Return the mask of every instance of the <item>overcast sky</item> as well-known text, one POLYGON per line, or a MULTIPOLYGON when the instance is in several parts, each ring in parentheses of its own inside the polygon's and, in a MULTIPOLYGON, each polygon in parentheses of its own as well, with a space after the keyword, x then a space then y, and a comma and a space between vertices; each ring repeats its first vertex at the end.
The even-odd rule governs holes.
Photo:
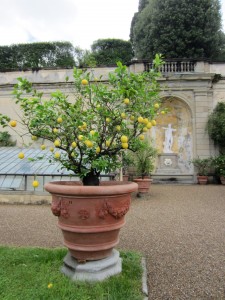
MULTIPOLYGON (((108 38, 118 38, 128 40, 129 38, 131 21, 134 14, 138 9, 139 0, 0 0, 1 7, 0 28, 0 45, 8 45, 17 43, 21 43, 45 41, 70 41, 75 46, 79 46, 84 49, 89 49, 91 44, 97 39, 108 38)), ((223 17, 223 27, 225 32, 225 0, 221 0, 223 17)))

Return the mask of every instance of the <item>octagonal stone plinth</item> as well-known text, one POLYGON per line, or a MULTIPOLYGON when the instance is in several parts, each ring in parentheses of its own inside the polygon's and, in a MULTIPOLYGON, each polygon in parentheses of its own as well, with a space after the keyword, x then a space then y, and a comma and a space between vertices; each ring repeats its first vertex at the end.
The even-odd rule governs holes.
POLYGON ((93 261, 89 261, 85 263, 79 263, 76 259, 72 257, 70 253, 68 252, 64 259, 64 264, 61 269, 62 273, 69 277, 74 281, 78 280, 83 281, 101 281, 111 276, 118 274, 122 271, 122 261, 117 250, 113 249, 112 253, 109 257, 99 260, 93 261))

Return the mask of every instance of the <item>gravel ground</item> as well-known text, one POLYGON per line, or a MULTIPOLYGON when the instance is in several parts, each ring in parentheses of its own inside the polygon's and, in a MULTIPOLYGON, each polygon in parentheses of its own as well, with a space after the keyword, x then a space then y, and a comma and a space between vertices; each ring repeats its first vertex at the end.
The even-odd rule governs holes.
MULTIPOLYGON (((139 250, 146 258, 149 295, 149 299, 156 299, 160 300, 173 299, 180 300, 187 299, 210 300, 225 299, 225 187, 221 185, 200 186, 196 185, 155 185, 151 187, 150 195, 140 198, 133 197, 131 209, 127 216, 127 223, 121 232, 119 249, 139 250)), ((57 227, 57 218, 52 215, 49 206, 45 205, 1 205, 0 206, 0 245, 56 247, 62 247, 62 238, 61 233, 57 227)))

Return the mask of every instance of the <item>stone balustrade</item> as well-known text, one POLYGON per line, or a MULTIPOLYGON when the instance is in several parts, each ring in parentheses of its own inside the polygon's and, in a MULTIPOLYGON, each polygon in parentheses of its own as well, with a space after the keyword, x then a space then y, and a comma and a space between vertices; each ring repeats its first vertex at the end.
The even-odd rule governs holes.
MULTIPOLYGON (((166 60, 164 64, 159 68, 159 71, 163 73, 180 73, 195 72, 196 61, 185 60, 179 61, 181 60, 173 61, 175 60, 168 61, 170 60, 166 60)), ((153 64, 152 62, 150 63, 146 62, 145 61, 144 66, 145 71, 151 71, 149 70, 153 68, 153 64)))

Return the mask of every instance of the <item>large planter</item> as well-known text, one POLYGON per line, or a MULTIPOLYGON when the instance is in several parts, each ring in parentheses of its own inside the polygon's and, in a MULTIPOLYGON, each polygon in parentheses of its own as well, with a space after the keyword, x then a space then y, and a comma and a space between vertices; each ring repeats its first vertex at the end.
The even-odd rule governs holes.
POLYGON ((150 189, 151 184, 153 180, 152 179, 148 177, 143 177, 145 178, 138 178, 134 179, 134 182, 138 184, 138 193, 143 194, 148 193, 150 189))
POLYGON ((113 248, 119 243, 119 230, 125 223, 125 215, 129 210, 131 198, 131 193, 137 190, 137 184, 132 182, 126 183, 114 181, 102 182, 100 186, 83 186, 80 182, 66 181, 54 182, 45 184, 45 189, 52 194, 52 203, 51 208, 54 215, 58 216, 58 226, 62 231, 64 239, 64 245, 68 248, 70 253, 78 262, 82 262, 102 259, 111 255, 113 248))

